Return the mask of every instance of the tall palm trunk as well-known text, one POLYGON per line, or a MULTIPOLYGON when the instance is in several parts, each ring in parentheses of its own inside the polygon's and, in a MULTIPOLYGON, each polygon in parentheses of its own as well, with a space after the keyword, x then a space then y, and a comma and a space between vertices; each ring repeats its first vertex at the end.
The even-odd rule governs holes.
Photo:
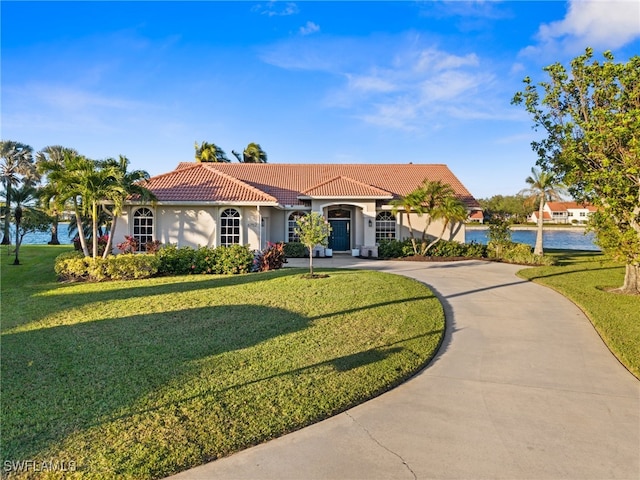
POLYGON ((58 236, 59 216, 56 212, 53 216, 53 218, 51 226, 51 240, 47 243, 50 245, 59 245, 60 243, 58 236))
POLYGON ((7 181, 5 184, 6 197, 5 212, 5 219, 3 227, 3 236, 2 240, 0 244, 5 245, 11 245, 10 234, 10 217, 11 187, 11 183, 7 181))
POLYGON ((112 246, 112 243, 113 235, 115 231, 117 219, 117 215, 113 215, 113 217, 109 231, 107 242, 105 249, 103 253, 102 257, 105 258, 110 254, 112 246))
POLYGON ((84 233, 80 211, 79 207, 77 203, 77 199, 74 198, 73 203, 74 201, 74 208, 78 233, 78 235, 83 252, 84 256, 89 256, 89 253, 86 240, 84 233))
POLYGON ((93 201, 92 204, 92 241, 93 245, 92 252, 92 258, 98 258, 98 228, 97 221, 98 217, 97 206, 97 202, 93 201))
POLYGON ((545 200, 544 195, 541 195, 539 208, 537 228, 536 243, 535 241, 534 254, 537 255, 543 255, 543 219, 545 200))

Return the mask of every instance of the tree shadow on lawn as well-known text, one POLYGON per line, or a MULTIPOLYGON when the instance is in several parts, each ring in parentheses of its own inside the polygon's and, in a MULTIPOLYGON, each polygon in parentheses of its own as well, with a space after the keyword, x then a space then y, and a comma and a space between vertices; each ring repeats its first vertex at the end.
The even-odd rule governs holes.
POLYGON ((30 459, 73 432, 101 423, 118 412, 129 407, 142 397, 189 373, 195 361, 227 352, 246 348, 267 340, 308 328, 310 319, 283 309, 252 305, 217 306, 81 323, 2 335, 2 389, 3 459, 30 459))
MULTIPOLYGON (((152 303, 154 296, 168 295, 234 286, 240 287, 261 282, 267 282, 274 279, 298 275, 304 269, 281 269, 274 271, 237 275, 200 275, 173 277, 158 277, 158 279, 167 278, 167 283, 146 284, 154 279, 124 281, 118 282, 122 287, 113 288, 116 282, 92 283, 88 284, 82 283, 59 284, 53 287, 39 290, 24 301, 34 302, 34 310, 16 326, 36 322, 47 316, 54 315, 58 312, 92 303, 135 298, 143 298, 152 303), (86 291, 73 291, 74 287, 86 287, 86 291)), ((20 295, 21 291, 17 293, 11 295, 20 295)))
MULTIPOLYGON (((2 365, 3 393, 2 420, 3 426, 2 459, 32 459, 76 431, 81 431, 114 419, 146 411, 139 408, 141 399, 160 391, 168 385, 196 374, 199 360, 254 346, 262 342, 306 329, 312 322, 321 318, 410 301, 425 300, 433 296, 388 301, 311 317, 306 317, 284 309, 258 305, 231 305, 206 307, 101 320, 7 334, 2 335, 3 360, 2 365)), ((325 361, 341 371, 380 361, 396 351, 389 345, 325 361)), ((231 385, 224 384, 209 390, 208 394, 244 386, 240 383, 231 385)), ((170 403, 180 402, 189 398, 179 396, 170 403)), ((265 380, 260 379, 243 382, 247 384, 265 380)))

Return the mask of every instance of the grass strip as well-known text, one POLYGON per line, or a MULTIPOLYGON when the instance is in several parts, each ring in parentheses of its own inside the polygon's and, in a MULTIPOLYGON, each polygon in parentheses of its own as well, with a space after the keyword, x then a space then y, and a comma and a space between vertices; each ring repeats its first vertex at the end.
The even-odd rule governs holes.
POLYGON ((624 266, 608 259, 602 253, 564 250, 544 252, 555 257, 559 260, 556 266, 528 268, 517 272, 519 276, 550 287, 569 298, 585 312, 600 335, 611 351, 630 372, 640 379, 640 296, 631 296, 610 292, 610 290, 622 286, 624 277, 624 266))

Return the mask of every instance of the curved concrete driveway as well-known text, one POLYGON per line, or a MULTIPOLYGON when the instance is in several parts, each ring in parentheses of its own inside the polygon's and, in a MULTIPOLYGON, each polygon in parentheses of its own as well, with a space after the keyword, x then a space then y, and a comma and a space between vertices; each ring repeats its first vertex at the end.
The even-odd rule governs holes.
POLYGON ((522 267, 476 261, 432 263, 356 261, 349 257, 317 260, 315 266, 347 266, 375 269, 413 277, 431 286, 445 305, 448 331, 442 349, 428 368, 398 388, 335 417, 267 443, 177 475, 175 479, 579 479, 640 479, 640 383, 615 360, 582 312, 575 305, 550 289, 519 279, 514 273, 522 267))

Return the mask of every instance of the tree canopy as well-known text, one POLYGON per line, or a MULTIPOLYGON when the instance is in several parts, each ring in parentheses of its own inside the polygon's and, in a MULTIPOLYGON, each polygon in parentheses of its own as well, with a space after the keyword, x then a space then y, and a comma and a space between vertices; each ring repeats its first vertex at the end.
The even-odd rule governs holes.
POLYGON ((512 103, 523 106, 531 116, 536 130, 542 130, 544 137, 540 140, 532 142, 532 148, 538 154, 538 166, 559 176, 576 200, 596 205, 600 209, 592 224, 597 241, 603 250, 626 263, 625 281, 622 290, 631 293, 640 293, 640 56, 635 56, 623 63, 616 62, 611 52, 604 52, 602 62, 593 58, 593 49, 587 48, 584 54, 572 60, 568 69, 558 62, 543 69, 549 80, 535 84, 529 76, 524 79, 525 89, 515 94, 512 103))

